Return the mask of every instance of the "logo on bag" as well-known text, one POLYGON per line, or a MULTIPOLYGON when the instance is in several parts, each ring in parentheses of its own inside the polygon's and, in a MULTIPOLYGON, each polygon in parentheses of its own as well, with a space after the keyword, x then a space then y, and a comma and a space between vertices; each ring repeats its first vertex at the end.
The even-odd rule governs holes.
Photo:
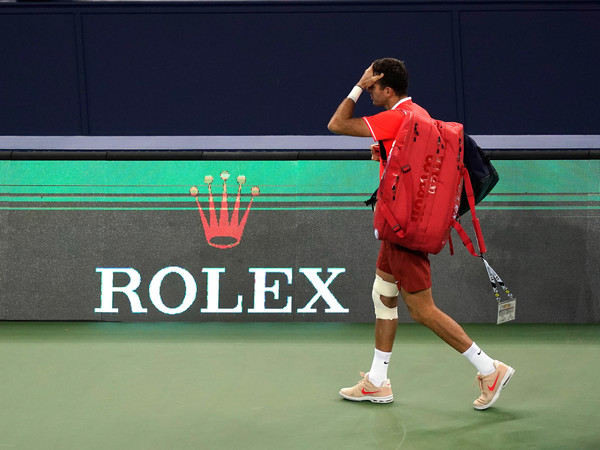
POLYGON ((423 164, 418 188, 413 205, 411 217, 411 221, 419 222, 422 220, 424 213, 425 199, 430 195, 435 195, 443 161, 443 157, 428 155, 423 164))
POLYGON ((231 175, 226 171, 224 171, 219 175, 223 182, 223 186, 221 202, 218 219, 213 195, 212 186, 214 179, 212 175, 207 175, 203 181, 208 187, 209 198, 208 199, 208 218, 207 218, 198 198, 199 190, 196 186, 192 186, 189 192, 195 199, 201 219, 206 239, 209 245, 221 249, 231 248, 236 246, 240 243, 251 207, 254 199, 260 192, 259 187, 255 186, 251 188, 251 197, 248 205, 243 213, 243 217, 239 220, 242 187, 246 182, 246 178, 243 174, 237 177, 238 188, 232 214, 230 218, 229 212, 227 188, 227 181, 231 175))

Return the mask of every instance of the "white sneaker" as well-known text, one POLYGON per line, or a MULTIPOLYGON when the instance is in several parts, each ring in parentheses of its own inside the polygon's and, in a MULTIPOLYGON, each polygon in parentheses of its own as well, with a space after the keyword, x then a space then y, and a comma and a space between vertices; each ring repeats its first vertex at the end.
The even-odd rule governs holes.
POLYGON ((476 380, 478 382, 481 392, 481 396, 474 401, 473 404, 474 408, 478 410, 483 410, 488 408, 494 404, 498 398, 502 389, 508 384, 515 371, 513 368, 499 361, 494 361, 493 365, 497 368, 493 373, 486 376, 482 376, 478 373, 476 380))
POLYGON ((368 373, 360 372, 361 379, 355 386, 341 389, 339 392, 341 396, 345 399, 353 401, 370 401, 374 403, 391 403, 393 400, 393 395, 389 378, 383 382, 382 386, 377 387, 370 382, 368 378, 368 373))

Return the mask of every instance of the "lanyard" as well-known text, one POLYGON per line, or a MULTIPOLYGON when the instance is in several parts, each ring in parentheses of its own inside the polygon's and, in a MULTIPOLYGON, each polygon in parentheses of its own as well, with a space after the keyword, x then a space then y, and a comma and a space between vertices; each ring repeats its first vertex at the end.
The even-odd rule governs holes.
POLYGON ((498 308, 497 325, 515 319, 516 299, 511 292, 506 286, 503 281, 494 269, 489 264, 485 258, 481 256, 485 266, 494 294, 494 296, 498 303, 498 308), (508 299, 503 301, 500 297, 501 295, 500 288, 507 295, 508 299), (500 290, 498 287, 499 284, 500 290))
POLYGON ((502 290, 506 293, 510 300, 514 299, 513 298, 513 294, 509 291, 501 278, 489 264, 485 258, 482 255, 481 258, 483 260, 494 294, 495 298, 500 302, 500 292, 498 288, 498 283, 502 290))

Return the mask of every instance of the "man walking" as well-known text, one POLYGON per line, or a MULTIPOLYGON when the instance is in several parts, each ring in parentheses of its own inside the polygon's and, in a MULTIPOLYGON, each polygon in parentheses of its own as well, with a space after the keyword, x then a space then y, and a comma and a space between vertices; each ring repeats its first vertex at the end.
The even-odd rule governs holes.
MULTIPOLYGON (((427 253, 411 250, 383 240, 376 264, 376 271, 372 294, 376 318, 375 329, 375 350, 370 372, 361 373, 361 379, 356 386, 342 389, 339 394, 347 400, 386 403, 393 401, 391 384, 387 374, 398 323, 398 295, 400 294, 412 318, 430 329, 453 348, 462 354, 475 366, 481 394, 473 403, 474 409, 483 410, 492 406, 515 372, 513 368, 486 355, 466 333, 456 321, 437 308, 432 297, 430 263, 427 253)), ((385 149, 380 149, 378 144, 371 145, 372 159, 380 162, 380 175, 383 171, 383 162, 380 157, 380 150, 389 152, 404 117, 400 108, 429 116, 427 112, 408 97, 408 74, 403 62, 392 58, 383 58, 375 61, 364 73, 357 84, 339 106, 328 124, 329 130, 337 134, 372 138, 382 143, 385 149), (353 117, 356 102, 364 90, 368 92, 374 105, 383 107, 384 111, 372 116, 359 118, 353 117)))

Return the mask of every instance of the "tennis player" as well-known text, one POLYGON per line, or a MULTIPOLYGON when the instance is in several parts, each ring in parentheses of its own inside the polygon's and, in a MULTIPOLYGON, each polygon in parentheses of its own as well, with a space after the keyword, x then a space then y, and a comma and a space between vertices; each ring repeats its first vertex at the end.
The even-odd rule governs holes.
MULTIPOLYGON (((376 403, 388 403, 393 401, 392 387, 387 375, 398 322, 398 295, 400 294, 412 318, 430 329, 477 368, 477 379, 481 394, 472 404, 476 410, 485 410, 496 402, 503 388, 507 385, 515 371, 512 367, 490 357, 469 337, 458 323, 435 306, 432 296, 430 262, 427 253, 407 249, 386 241, 382 241, 376 265, 376 272, 372 292, 375 314, 375 347, 373 360, 369 372, 361 373, 361 379, 357 385, 339 390, 344 399, 355 401, 368 401, 376 403)), ((408 74, 403 61, 391 58, 384 58, 373 62, 334 113, 328 125, 329 130, 337 134, 362 137, 371 137, 377 142, 381 142, 388 153, 404 117, 399 108, 415 111, 426 111, 407 96, 408 84, 408 74), (367 117, 353 117, 356 102, 364 90, 368 92, 374 105, 385 109, 381 113, 367 117)), ((383 170, 379 145, 374 143, 371 147, 372 159, 380 162, 380 175, 383 170)))

